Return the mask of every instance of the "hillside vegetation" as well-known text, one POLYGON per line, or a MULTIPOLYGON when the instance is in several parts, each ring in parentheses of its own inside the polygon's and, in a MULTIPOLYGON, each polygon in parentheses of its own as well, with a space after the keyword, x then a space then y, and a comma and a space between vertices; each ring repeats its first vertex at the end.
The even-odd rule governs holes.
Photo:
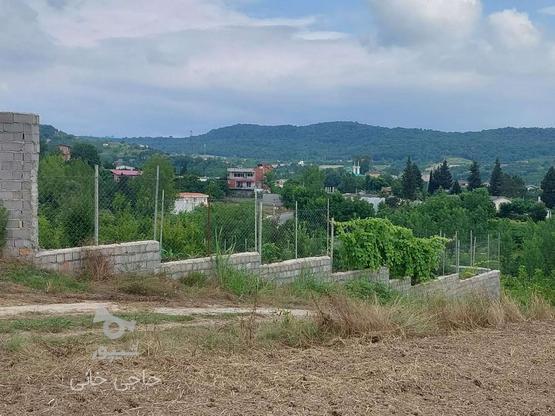
POLYGON ((328 160, 349 159, 356 154, 371 154, 374 161, 403 159, 408 155, 419 161, 439 160, 447 156, 454 156, 472 160, 489 161, 497 157, 506 162, 543 157, 555 157, 555 128, 508 128, 460 133, 418 129, 394 128, 386 128, 351 122, 330 122, 304 126, 265 126, 241 124, 212 130, 208 133, 190 138, 164 138, 158 137, 124 138, 127 142, 144 144, 171 153, 205 152, 212 154, 231 157, 236 156, 265 160, 328 160))

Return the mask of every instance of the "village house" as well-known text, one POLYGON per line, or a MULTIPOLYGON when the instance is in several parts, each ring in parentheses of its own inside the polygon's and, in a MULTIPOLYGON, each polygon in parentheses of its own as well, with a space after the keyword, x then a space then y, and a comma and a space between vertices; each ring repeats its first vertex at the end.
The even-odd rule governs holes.
POLYGON ((272 166, 268 165, 260 164, 253 168, 227 168, 228 173, 227 178, 228 187, 231 191, 248 192, 250 193, 257 189, 264 189, 264 176, 272 170, 272 166))
POLYGON ((209 196, 202 193, 185 192, 179 193, 175 202, 174 213, 177 214, 184 212, 190 212, 200 206, 207 206, 209 196))
POLYGON ((119 165, 120 166, 116 166, 116 168, 111 170, 111 172, 113 176, 114 182, 118 182, 123 178, 134 178, 139 176, 143 173, 141 171, 133 167, 129 166, 119 165))

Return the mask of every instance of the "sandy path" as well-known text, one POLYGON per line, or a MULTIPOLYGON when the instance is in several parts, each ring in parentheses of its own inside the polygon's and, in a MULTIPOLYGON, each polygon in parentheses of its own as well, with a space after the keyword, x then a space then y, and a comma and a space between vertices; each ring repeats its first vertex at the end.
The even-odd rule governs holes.
MULTIPOLYGON (((203 307, 156 307, 138 308, 117 303, 79 302, 81 303, 53 304, 36 304, 2 307, 0 307, 0 318, 5 318, 22 315, 35 313, 53 315, 76 314, 83 314, 94 313, 99 308, 105 308, 113 312, 125 310, 127 312, 140 311, 149 311, 160 314, 182 316, 202 315, 215 316, 229 314, 249 314, 253 312, 253 308, 229 307, 223 307, 215 305, 203 307)), ((256 314, 262 316, 276 316, 288 313, 296 317, 305 317, 309 315, 310 311, 302 309, 284 309, 261 307, 256 309, 256 314)))

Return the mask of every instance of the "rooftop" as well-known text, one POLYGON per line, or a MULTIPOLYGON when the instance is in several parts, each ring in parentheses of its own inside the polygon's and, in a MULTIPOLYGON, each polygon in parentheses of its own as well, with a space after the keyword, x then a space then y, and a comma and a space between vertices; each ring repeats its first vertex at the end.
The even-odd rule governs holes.
POLYGON ((254 172, 254 168, 228 168, 227 171, 230 172, 254 172))
POLYGON ((141 172, 137 170, 128 170, 114 169, 110 171, 115 175, 118 176, 137 176, 141 175, 141 172))
POLYGON ((178 194, 179 198, 183 199, 188 198, 208 198, 209 196, 209 195, 201 193, 189 192, 183 192, 178 194))

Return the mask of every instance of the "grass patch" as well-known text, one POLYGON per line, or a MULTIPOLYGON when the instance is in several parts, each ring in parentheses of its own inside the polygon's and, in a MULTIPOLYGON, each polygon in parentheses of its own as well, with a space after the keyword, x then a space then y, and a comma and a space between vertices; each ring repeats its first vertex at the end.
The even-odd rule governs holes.
MULTIPOLYGON (((0 320, 0 333, 13 333, 23 331, 31 331, 39 333, 58 333, 70 330, 76 330, 91 329, 95 327, 101 327, 101 324, 93 324, 93 315, 74 315, 70 316, 59 316, 28 318, 10 319, 0 320)), ((125 313, 117 314, 118 317, 128 320, 134 320, 139 324, 147 325, 174 322, 188 322, 195 319, 191 316, 161 314, 144 311, 139 312, 125 313)))
POLYGON ((391 302, 395 299, 396 293, 389 287, 391 286, 378 282, 371 282, 366 278, 358 278, 346 282, 345 287, 346 292, 350 297, 363 300, 377 300, 383 304, 391 302))
POLYGON ((310 297, 315 294, 318 295, 324 295, 333 293, 336 289, 336 285, 334 284, 319 278, 312 273, 307 272, 303 270, 300 276, 289 285, 289 288, 293 294, 305 298, 310 297))
POLYGON ((8 353, 15 353, 19 352, 23 349, 27 342, 25 338, 18 335, 15 335, 10 337, 0 340, 0 351, 4 351, 8 353))
POLYGON ((549 277, 545 276, 541 273, 538 272, 530 277, 525 274, 517 277, 509 276, 502 276, 501 280, 502 286, 506 294, 507 294, 523 305, 527 305, 532 302, 536 302, 538 297, 544 298, 546 302, 555 307, 555 273, 549 277))
POLYGON ((308 320, 296 319, 287 313, 281 318, 268 323, 262 324, 257 334, 257 340, 263 344, 270 343, 279 343, 290 347, 301 348, 307 347, 316 343, 324 341, 326 335, 322 332, 317 324, 312 320, 308 320))
POLYGON ((239 297, 248 297, 257 295, 262 290, 269 286, 268 282, 263 281, 259 276, 247 270, 238 269, 229 263, 229 256, 220 254, 215 256, 215 274, 217 281, 221 288, 239 297))
POLYGON ((180 288, 178 282, 163 276, 137 276, 133 275, 120 278, 116 281, 117 290, 123 293, 134 295, 145 296, 168 297, 175 297, 179 295, 180 288))
POLYGON ((195 287, 199 288, 206 287, 209 282, 208 276, 201 272, 193 272, 185 276, 180 278, 179 281, 183 286, 190 287, 195 287))
POLYGON ((0 279, 6 281, 18 284, 36 290, 46 293, 78 293, 87 292, 90 287, 88 280, 79 279, 50 272, 39 270, 29 265, 14 263, 4 263, 0 272, 0 279))

